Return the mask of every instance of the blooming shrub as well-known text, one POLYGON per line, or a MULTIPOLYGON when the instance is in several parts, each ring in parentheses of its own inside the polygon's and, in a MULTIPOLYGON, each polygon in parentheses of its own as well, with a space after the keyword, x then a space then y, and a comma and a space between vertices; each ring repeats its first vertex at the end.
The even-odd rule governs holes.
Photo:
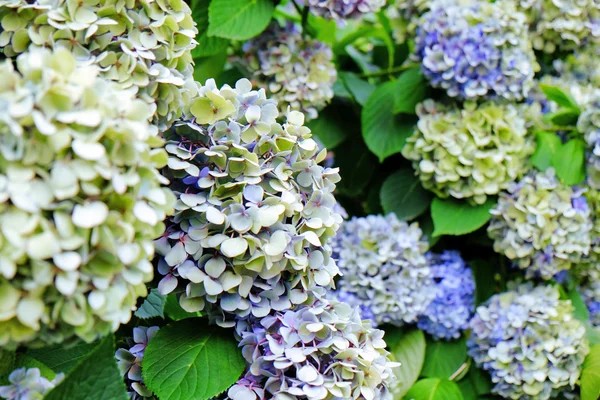
POLYGON ((496 3, 459 1, 453 2, 442 1, 431 5, 431 9, 420 18, 415 43, 415 59, 421 62, 423 74, 431 81, 432 86, 446 90, 449 96, 467 99, 493 98, 513 100, 523 99, 532 87, 535 68, 535 59, 527 35, 526 16, 517 11, 513 1, 501 1, 496 3))
POLYGON ((324 168, 318 164, 326 157, 326 150, 319 151, 309 129, 303 126, 304 116, 296 111, 290 112, 283 124, 277 123, 278 109, 276 103, 265 96, 264 90, 253 91, 249 81, 244 79, 237 82, 234 88, 227 85, 218 90, 213 81, 208 81, 190 107, 190 115, 183 119, 168 136, 167 151, 170 155, 167 173, 177 196, 176 210, 165 235, 155 244, 161 256, 158 270, 164 277, 158 287, 163 295, 174 290, 179 280, 187 285, 180 299, 181 306, 188 311, 207 310, 223 323, 228 315, 264 317, 272 311, 284 311, 309 300, 310 291, 331 286, 338 272, 327 241, 338 229, 342 219, 334 210, 335 200, 332 194, 339 177, 337 168, 324 168))
POLYGON ((0 0, 0 20, 4 30, 0 35, 0 44, 6 56, 12 57, 33 48, 50 47, 67 49, 79 60, 98 65, 103 77, 119 83, 123 88, 136 90, 140 98, 152 105, 154 116, 153 120, 162 131, 179 117, 195 88, 192 76, 193 69, 191 51, 196 45, 195 38, 197 31, 188 6, 183 0, 150 1, 146 0, 124 1, 92 1, 77 3, 66 0, 49 1, 0 0))
POLYGON ((408 139, 402 153, 404 157, 413 161, 413 165, 424 187, 444 198, 451 196, 460 199, 464 198, 476 204, 483 204, 489 195, 497 194, 525 173, 528 167, 527 160, 533 151, 533 140, 527 131, 526 122, 517 107, 510 105, 500 105, 490 102, 479 105, 472 103, 466 103, 463 109, 447 108, 432 101, 427 101, 417 106, 418 123, 415 132, 408 139))
POLYGON ((303 38, 300 29, 291 23, 283 27, 273 23, 264 33, 250 41, 246 42, 243 47, 244 52, 242 63, 256 81, 259 86, 267 91, 278 104, 283 113, 287 113, 288 109, 305 113, 308 120, 318 117, 318 111, 324 107, 333 97, 333 85, 338 75, 332 60, 332 50, 325 44, 318 41, 303 38))
POLYGON ((533 286, 530 282, 518 286, 508 292, 494 296, 484 305, 479 307, 471 323, 472 335, 468 343, 469 353, 474 359, 477 365, 490 372, 494 384, 493 391, 505 398, 540 399, 548 399, 556 396, 559 392, 571 390, 579 378, 582 361, 590 350, 585 335, 585 329, 581 322, 574 319, 572 306, 569 301, 560 300, 558 290, 551 286, 533 286))
POLYGON ((3 83, 0 87, 0 106, 2 138, 0 146, 0 294, 1 304, 0 345, 12 347, 21 344, 57 343, 75 336, 91 341, 118 328, 119 324, 128 322, 138 297, 147 294, 145 283, 153 279, 153 267, 150 260, 155 252, 151 241, 164 231, 163 220, 172 207, 172 193, 159 185, 169 182, 156 170, 168 160, 155 126, 148 125, 153 111, 147 103, 134 97, 134 92, 120 90, 108 81, 97 77, 98 71, 94 66, 80 66, 68 50, 33 49, 18 57, 16 62, 4 61, 0 66, 3 83))
POLYGON ((435 295, 429 288, 431 281, 430 271, 425 256, 428 245, 422 238, 422 232, 416 223, 411 225, 397 219, 393 213, 385 217, 372 215, 365 218, 355 218, 344 223, 332 244, 334 255, 337 259, 342 276, 337 283, 340 293, 337 298, 341 300, 350 294, 356 297, 355 304, 368 309, 373 316, 376 324, 390 323, 396 325, 415 322, 419 314, 423 312, 435 295))
POLYGON ((295 399, 382 399, 388 397, 388 387, 393 377, 391 369, 395 364, 388 360, 383 331, 372 328, 369 322, 362 321, 357 309, 338 302, 318 301, 310 306, 302 306, 294 310, 279 312, 253 320, 238 327, 238 333, 241 337, 240 345, 250 368, 245 376, 228 391, 229 399, 236 400, 289 397, 295 399))
POLYGON ((385 0, 309 0, 308 5, 310 6, 310 10, 316 15, 322 16, 329 19, 334 19, 340 21, 347 19, 359 18, 363 15, 369 13, 378 12, 385 3, 385 0))
POLYGON ((515 265, 524 270, 527 277, 540 277, 544 279, 550 279, 559 272, 568 270, 590 252, 591 243, 590 232, 592 228, 590 208, 582 190, 565 186, 558 181, 553 170, 549 169, 546 173, 535 173, 527 176, 517 183, 511 184, 507 192, 501 194, 497 206, 489 212, 494 216, 488 228, 488 234, 494 241, 494 250, 514 261, 515 265))

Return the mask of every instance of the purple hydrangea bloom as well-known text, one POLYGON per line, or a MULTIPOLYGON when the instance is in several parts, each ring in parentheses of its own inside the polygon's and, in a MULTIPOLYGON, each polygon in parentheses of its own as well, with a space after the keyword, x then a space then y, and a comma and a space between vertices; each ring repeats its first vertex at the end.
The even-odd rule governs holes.
POLYGON ((435 290, 435 297, 418 320, 418 327, 436 338, 445 339, 458 338, 463 330, 467 329, 469 321, 474 310, 474 300, 475 286, 471 269, 465 264, 458 251, 446 251, 442 254, 435 254, 429 253, 427 257, 435 290))
POLYGON ((502 1, 496 3, 460 1, 453 3, 439 1, 432 5, 431 10, 422 16, 416 39, 415 58, 422 63, 422 70, 433 86, 445 89, 449 96, 467 99, 490 98, 502 98, 512 100, 521 100, 526 96, 533 83, 535 60, 531 44, 527 36, 526 16, 517 11, 513 3, 502 1))
POLYGON ((304 305, 285 312, 274 312, 262 318, 252 318, 237 321, 236 331, 241 340, 242 353, 248 364, 247 374, 228 390, 228 398, 234 400, 282 399, 308 400, 313 399, 352 399, 379 400, 388 399, 390 394, 388 386, 395 379, 391 369, 399 365, 389 360, 383 331, 373 328, 369 322, 362 320, 358 309, 335 301, 318 300, 308 307, 304 305))
POLYGON ((385 4, 386 0, 308 0, 308 3, 312 12, 317 15, 330 19, 340 20, 351 19, 357 19, 368 13, 378 12, 385 4))
POLYGON ((370 320, 372 325, 376 327, 376 318, 370 306, 364 303, 356 294, 341 290, 339 291, 332 292, 332 297, 338 301, 349 305, 352 307, 358 307, 360 311, 362 320, 370 320))
POLYGON ((31 368, 27 369, 25 367, 14 370, 8 378, 10 384, 5 386, 0 386, 0 398, 10 400, 40 400, 48 392, 61 382, 65 378, 63 373, 57 374, 55 378, 51 381, 42 376, 39 368, 31 368))

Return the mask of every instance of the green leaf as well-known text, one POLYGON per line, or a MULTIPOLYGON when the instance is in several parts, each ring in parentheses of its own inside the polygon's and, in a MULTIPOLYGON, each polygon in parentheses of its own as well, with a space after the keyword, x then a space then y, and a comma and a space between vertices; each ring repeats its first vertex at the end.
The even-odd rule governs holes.
POLYGON ((537 142, 536 149, 531 158, 532 165, 541 171, 545 171, 551 164, 553 155, 561 148, 562 144, 561 139, 554 132, 537 132, 536 135, 537 142))
POLYGON ((209 17, 208 35, 237 40, 246 40, 261 33, 268 25, 270 21, 274 10, 274 6, 272 0, 211 0, 208 11, 209 17))
POLYGON ((556 169, 556 174, 561 181, 568 185, 574 185, 582 183, 585 179, 586 173, 586 164, 585 149, 586 145, 584 141, 580 139, 571 139, 560 148, 552 157, 552 166, 556 169))
POLYGON ((597 400, 600 396, 600 345, 596 345, 592 347, 590 352, 584 362, 583 368, 581 376, 581 381, 580 385, 581 389, 581 400, 597 400))
POLYGON ((467 357, 467 350, 466 341, 463 337, 457 340, 447 341, 439 341, 428 339, 424 364, 421 373, 422 376, 430 378, 449 378, 458 371, 466 361, 467 357))
POLYGON ((139 318, 143 319, 147 319, 157 317, 164 318, 164 312, 163 312, 166 300, 166 297, 160 294, 157 289, 152 289, 147 297, 139 308, 135 311, 134 315, 139 318))
POLYGON ((172 293, 167 295, 164 307, 164 315, 169 318, 175 321, 178 321, 189 318, 193 318, 202 316, 202 313, 200 312, 191 313, 184 310, 179 304, 178 297, 176 293, 172 293))
POLYGON ((407 392, 418 378, 425 359, 425 353, 426 343, 424 334, 422 331, 414 329, 402 335, 398 341, 391 348, 391 353, 390 357, 395 361, 400 362, 401 366, 394 369, 397 385, 392 389, 395 397, 400 399, 407 392))
POLYGON ((431 207, 431 214, 434 224, 434 231, 433 236, 437 236, 445 234, 450 235, 463 235, 475 231, 487 223, 491 217, 490 210, 496 203, 496 199, 489 197, 484 204, 476 206, 472 206, 465 202, 452 199, 446 199, 434 198, 431 207))
POLYGON ((315 39, 328 44, 334 44, 336 39, 335 37, 337 29, 336 21, 332 19, 328 20, 310 13, 308 16, 308 25, 312 31, 316 32, 315 39))
POLYGON ((391 81, 383 84, 377 87, 370 96, 365 105, 362 112, 362 131, 363 137, 368 148, 378 157, 381 162, 389 156, 400 152, 404 146, 408 137, 413 133, 416 119, 405 115, 401 116, 395 116, 393 110, 396 88, 395 82, 391 81))
POLYGON ((52 380, 56 377, 56 372, 44 363, 37 360, 27 355, 27 354, 22 353, 17 355, 14 365, 15 369, 24 367, 28 369, 31 368, 36 368, 40 370, 40 374, 47 379, 52 380))
POLYGON ((27 355, 43 363, 56 372, 61 372, 68 373, 80 362, 89 356, 92 351, 98 346, 99 342, 90 343, 78 342, 76 345, 67 347, 63 345, 58 345, 50 346, 38 349, 32 349, 27 351, 27 355))
POLYGON ((192 16, 198 29, 198 33, 195 39, 197 40, 198 44, 191 52, 193 58, 211 56, 223 52, 224 48, 229 44, 229 40, 213 36, 208 36, 207 32, 209 24, 208 10, 210 1, 208 0, 192 0, 191 2, 192 16))
POLYGON ((405 395, 404 399, 409 400, 463 400, 462 394, 457 384, 447 379, 430 378, 426 379, 423 379, 417 382, 405 395))
POLYGON ((193 77, 196 81, 204 84, 207 79, 213 78, 220 75, 224 70, 227 58, 227 53, 223 52, 209 57, 194 59, 195 64, 193 77))
POLYGON ((429 244, 429 248, 432 248, 439 240, 442 236, 433 236, 434 228, 433 221, 430 213, 425 213, 418 217, 417 221, 423 233, 423 237, 429 244))
POLYGON ((463 380, 459 380, 458 385, 465 400, 478 400, 491 392, 492 386, 489 375, 485 372, 477 368, 471 367, 463 380))
POLYGON ((356 74, 349 72, 340 72, 338 78, 343 84, 347 90, 353 97, 359 105, 364 106, 372 93, 375 89, 375 86, 366 81, 359 78, 356 74))
POLYGON ((337 185, 337 191, 342 194, 352 197, 358 195, 370 182, 371 178, 374 174, 377 161, 373 154, 365 150, 361 138, 354 139, 350 138, 335 149, 335 166, 340 168, 340 174, 342 179, 337 185))
POLYGON ((8 377, 15 368, 15 352, 3 349, 0 348, 0 385, 8 384, 8 377))
POLYGON ((593 346, 600 344, 600 328, 597 327, 591 324, 592 323, 588 320, 589 321, 584 321, 583 323, 586 329, 586 336, 588 340, 590 345, 593 346))
POLYGON ((495 287, 495 282, 493 278, 498 271, 494 270, 495 265, 483 260, 474 260, 469 263, 475 282, 475 304, 477 305, 481 304, 491 297, 496 292, 495 287))
POLYGON ((571 301, 571 302, 574 307, 574 315, 576 319, 580 321, 585 322, 589 321, 589 313, 587 307, 584 302, 579 292, 575 289, 568 292, 568 297, 571 301))
POLYGON ((393 112, 396 114, 400 113, 415 114, 415 109, 416 105, 425 99, 427 86, 425 79, 419 67, 415 67, 407 70, 400 75, 396 81, 396 92, 393 112))
POLYGON ((570 94, 563 91, 560 87, 541 83, 539 85, 541 89, 549 100, 556 102, 559 106, 576 110, 580 112, 579 106, 574 98, 570 94))
POLYGON ((319 139, 324 146, 329 150, 333 149, 345 140, 346 140, 350 127, 347 126, 346 121, 340 112, 339 108, 335 108, 333 104, 319 112, 319 117, 308 122, 307 125, 315 136, 319 139))
POLYGON ((383 183, 380 193, 381 204, 386 214, 394 212, 399 219, 406 220, 412 219, 420 215, 427 210, 433 197, 431 193, 423 188, 421 182, 415 175, 413 169, 402 169, 389 176, 383 183))
POLYGON ((211 398, 221 393, 236 382, 245 369, 246 364, 231 333, 218 328, 206 326, 198 319, 188 319, 175 322, 160 329, 149 343, 144 355, 142 370, 145 383, 161 400, 203 400, 211 398))
POLYGON ((568 108, 562 108, 554 112, 546 114, 544 117, 545 120, 550 122, 555 125, 560 126, 570 126, 575 125, 577 121, 579 116, 579 112, 575 110, 568 108))
POLYGON ((124 382, 118 369, 115 357, 115 349, 114 336, 110 335, 100 341, 96 348, 85 358, 80 361, 71 371, 60 384, 50 391, 44 398, 46 400, 104 400, 108 399, 115 400, 127 400, 129 399, 124 382))

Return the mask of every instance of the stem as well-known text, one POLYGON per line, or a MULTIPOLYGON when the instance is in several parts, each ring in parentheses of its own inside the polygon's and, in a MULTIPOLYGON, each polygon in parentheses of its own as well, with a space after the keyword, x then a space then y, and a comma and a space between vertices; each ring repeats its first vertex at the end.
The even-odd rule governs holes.
POLYGON ((307 32, 308 19, 309 13, 309 7, 305 5, 303 9, 301 14, 302 16, 302 21, 301 23, 303 32, 307 32))
POLYGON ((452 381, 455 379, 468 367, 468 363, 464 363, 448 378, 451 382, 452 381))
POLYGON ((372 77, 379 76, 396 73, 397 72, 401 72, 418 66, 419 64, 414 63, 410 63, 408 64, 403 65, 396 67, 387 69, 373 72, 361 74, 361 77, 372 77))
POLYGON ((301 18, 297 16, 287 13, 283 11, 278 8, 276 8, 274 12, 274 16, 276 17, 280 17, 296 22, 301 22, 301 18))
POLYGON ((297 3, 295 0, 291 0, 295 8, 299 15, 302 15, 303 14, 303 10, 302 9, 297 3))

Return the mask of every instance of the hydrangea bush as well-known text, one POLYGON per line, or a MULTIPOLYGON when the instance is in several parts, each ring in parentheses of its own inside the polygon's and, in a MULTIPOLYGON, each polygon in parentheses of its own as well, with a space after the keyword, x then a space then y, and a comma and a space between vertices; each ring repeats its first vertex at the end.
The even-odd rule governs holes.
POLYGON ((421 62, 421 69, 433 86, 446 90, 449 96, 470 99, 492 98, 497 99, 519 100, 524 98, 532 86, 536 64, 531 45, 527 36, 526 16, 518 11, 513 1, 501 1, 496 3, 465 1, 450 2, 443 0, 430 5, 431 9, 420 18, 415 41, 415 59, 421 62))
POLYGON ((582 189, 569 187, 559 182, 553 170, 549 169, 546 173, 534 173, 525 177, 517 183, 512 183, 507 192, 501 193, 497 206, 489 212, 494 216, 488 228, 488 234, 494 241, 494 250, 512 260, 517 267, 525 270, 526 277, 540 277, 548 280, 562 271, 567 271, 589 254, 591 243, 590 233, 593 227, 590 208, 582 189))
MULTIPOLYGON (((282 112, 287 114, 288 110, 301 111, 306 114, 307 119, 315 119, 318 115, 318 111, 324 107, 333 97, 333 86, 337 76, 331 49, 324 43, 304 37, 297 25, 291 23, 284 26, 273 24, 259 36, 245 43, 243 49, 242 63, 256 81, 258 85, 268 91, 271 97, 277 101, 282 112)), ((338 4, 347 4, 338 0, 338 4)))
POLYGON ((600 76, 597 72, 599 7, 597 0, 388 0, 0 0, 0 396, 9 400, 44 399, 268 400, 515 399, 600 399, 600 145, 600 76))
POLYGON ((442 198, 450 196, 459 199, 467 199, 474 204, 483 204, 488 196, 497 194, 525 173, 529 167, 528 158, 532 153, 534 148, 532 135, 528 134, 525 120, 518 107, 511 105, 499 105, 492 102, 487 102, 480 105, 473 103, 466 103, 462 109, 449 108, 429 100, 417 106, 418 123, 414 133, 408 140, 402 152, 403 156, 411 161, 424 187, 432 191, 442 198))
POLYGON ((336 203, 332 193, 339 178, 338 169, 319 165, 325 158, 327 150, 320 150, 304 123, 304 116, 296 111, 290 112, 282 125, 278 121, 278 104, 266 97, 264 90, 253 90, 249 81, 242 79, 233 87, 226 85, 218 90, 213 81, 207 81, 191 104, 189 116, 184 117, 167 137, 168 167, 165 173, 171 180, 177 197, 176 212, 162 238, 156 242, 157 252, 163 256, 159 261, 158 270, 164 277, 157 287, 164 294, 174 291, 179 280, 187 284, 180 298, 181 307, 189 311, 208 310, 224 324, 228 315, 263 317, 273 311, 283 311, 310 300, 309 290, 331 287, 338 270, 327 242, 336 232, 342 217, 333 210, 336 203))
POLYGON ((75 336, 91 341, 129 321, 138 297, 147 294, 145 283, 153 279, 153 267, 150 261, 154 254, 152 240, 164 231, 163 221, 173 205, 172 193, 160 185, 168 182, 157 170, 168 162, 155 126, 149 124, 153 109, 130 91, 124 91, 99 76, 96 66, 79 65, 69 51, 62 49, 33 49, 19 56, 14 63, 8 59, 0 65, 4 82, 0 87, 0 104, 2 139, 0 146, 0 292, 1 304, 0 345, 9 347, 21 344, 57 343, 75 336))
POLYGON ((516 286, 513 290, 492 297, 486 304, 479 307, 471 323, 472 335, 468 342, 469 352, 478 366, 488 371, 494 384, 493 392, 505 398, 520 399, 548 399, 555 396, 560 392, 572 390, 580 375, 582 363, 589 350, 584 325, 573 318, 571 301, 561 300, 557 288, 550 286, 537 286, 527 283, 516 286))
POLYGON ((422 232, 416 223, 411 225, 397 219, 393 213, 384 217, 373 215, 363 218, 355 218, 345 222, 331 244, 342 275, 337 284, 342 300, 347 293, 355 296, 360 307, 367 307, 373 315, 375 324, 390 323, 396 325, 415 322, 419 314, 428 306, 434 295, 428 288, 431 282, 430 272, 425 256, 428 245, 422 237, 422 232))
POLYGON ((195 37, 197 32, 189 7, 183 0, 150 1, 146 0, 124 1, 91 1, 79 3, 67 0, 50 1, 0 0, 0 21, 4 29, 0 36, 0 44, 6 56, 13 57, 30 49, 47 47, 68 49, 78 60, 98 65, 102 76, 118 83, 124 88, 130 88, 137 91, 140 98, 151 104, 154 109, 154 121, 161 130, 169 126, 179 115, 193 93, 195 84, 192 78, 193 69, 191 51, 196 45, 195 37))

